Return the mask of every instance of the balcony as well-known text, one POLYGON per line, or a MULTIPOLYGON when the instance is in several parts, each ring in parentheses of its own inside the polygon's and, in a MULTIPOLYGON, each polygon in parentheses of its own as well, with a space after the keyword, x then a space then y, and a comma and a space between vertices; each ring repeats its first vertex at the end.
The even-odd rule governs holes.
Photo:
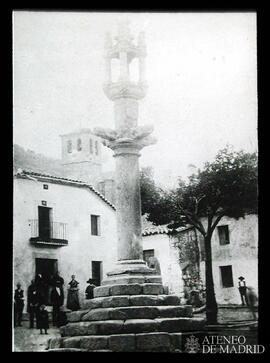
POLYGON ((58 222, 50 222, 46 224, 41 224, 39 220, 35 219, 36 220, 29 220, 29 225, 31 229, 31 233, 30 242, 36 245, 57 246, 65 246, 68 244, 67 235, 67 224, 58 222))

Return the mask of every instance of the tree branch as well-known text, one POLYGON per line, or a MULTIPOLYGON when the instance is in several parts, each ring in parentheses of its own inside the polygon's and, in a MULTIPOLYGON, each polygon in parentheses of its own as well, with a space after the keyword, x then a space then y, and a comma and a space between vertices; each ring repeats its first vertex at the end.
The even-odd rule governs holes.
POLYGON ((211 229, 212 222, 213 218, 213 215, 209 213, 207 215, 208 224, 207 227, 207 235, 210 236, 212 234, 211 229))
POLYGON ((179 204, 179 207, 180 209, 191 224, 200 231, 200 232, 204 237, 206 234, 206 232, 202 224, 197 218, 195 215, 187 211, 179 204))
POLYGON ((220 213, 211 227, 210 232, 212 234, 217 225, 221 219, 225 214, 226 213, 220 213))
POLYGON ((195 213, 197 216, 198 212, 198 208, 200 201, 204 199, 206 196, 204 195, 198 199, 195 197, 194 196, 195 204, 195 213))

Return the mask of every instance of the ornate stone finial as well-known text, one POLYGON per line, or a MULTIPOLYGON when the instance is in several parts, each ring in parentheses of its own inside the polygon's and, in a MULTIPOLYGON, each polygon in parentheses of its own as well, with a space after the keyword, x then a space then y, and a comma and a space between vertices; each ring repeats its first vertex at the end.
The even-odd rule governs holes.
POLYGON ((118 24, 118 34, 115 38, 120 44, 122 43, 126 44, 127 43, 132 43, 130 42, 134 39, 130 32, 129 23, 130 25, 130 23, 128 19, 123 19, 125 20, 121 20, 118 24))

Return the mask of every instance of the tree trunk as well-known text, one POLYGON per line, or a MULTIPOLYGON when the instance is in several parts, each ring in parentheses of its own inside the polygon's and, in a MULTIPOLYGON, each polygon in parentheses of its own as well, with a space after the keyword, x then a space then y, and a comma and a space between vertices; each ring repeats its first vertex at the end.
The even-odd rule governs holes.
POLYGON ((195 243, 196 249, 195 254, 196 252, 196 261, 198 276, 198 277, 200 281, 201 273, 200 266, 200 262, 201 258, 200 253, 199 239, 196 228, 194 228, 196 242, 195 243))
POLYGON ((204 238, 205 246, 205 257, 206 259, 205 264, 206 286, 206 314, 207 324, 217 324, 217 310, 218 312, 217 304, 215 296, 214 285, 212 267, 212 261, 211 240, 211 236, 207 236, 204 238))

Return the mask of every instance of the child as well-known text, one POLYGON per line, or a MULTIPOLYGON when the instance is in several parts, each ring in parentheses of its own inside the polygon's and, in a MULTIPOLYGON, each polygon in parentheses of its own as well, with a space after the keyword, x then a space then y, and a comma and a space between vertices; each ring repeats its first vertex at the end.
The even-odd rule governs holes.
POLYGON ((45 334, 49 334, 47 333, 47 329, 49 328, 48 316, 48 313, 45 305, 41 305, 39 308, 37 315, 37 328, 40 329, 40 334, 43 334, 42 330, 44 329, 45 330, 45 334))

